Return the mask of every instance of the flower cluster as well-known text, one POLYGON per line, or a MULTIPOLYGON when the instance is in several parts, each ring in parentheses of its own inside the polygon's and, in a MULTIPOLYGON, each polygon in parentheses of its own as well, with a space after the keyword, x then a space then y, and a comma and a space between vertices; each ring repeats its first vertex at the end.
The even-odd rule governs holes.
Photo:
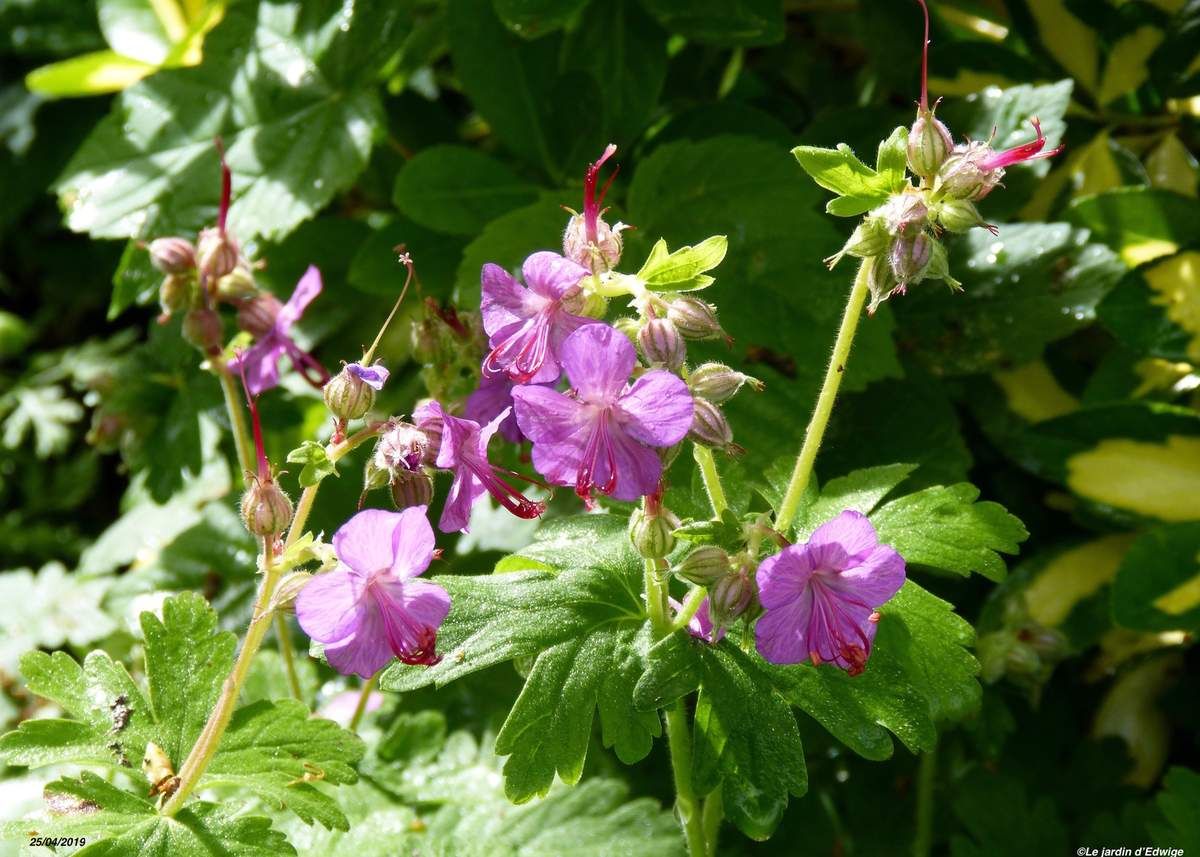
POLYGON ((942 280, 957 291, 962 286, 950 273, 947 252, 940 239, 943 233, 962 233, 978 226, 995 232, 997 228, 984 221, 976 205, 999 185, 1008 166, 1052 157, 1062 152, 1062 145, 1046 150, 1046 139, 1037 117, 1031 119, 1036 139, 1003 151, 994 151, 989 142, 969 140, 956 144, 949 128, 935 116, 937 104, 929 105, 927 83, 929 19, 924 0, 919 0, 925 15, 925 39, 923 48, 921 94, 916 119, 907 133, 905 154, 908 168, 918 181, 915 187, 906 181, 902 190, 868 213, 840 251, 826 261, 831 268, 847 254, 864 260, 871 296, 869 313, 890 296, 905 294, 909 287, 927 279, 942 280))
POLYGON ((152 265, 165 275, 159 293, 163 324, 174 314, 183 313, 182 334, 191 343, 211 357, 219 357, 224 341, 224 325, 216 307, 225 302, 235 308, 237 327, 257 340, 229 361, 228 369, 235 374, 242 374, 252 396, 279 385, 281 359, 287 355, 294 369, 319 390, 330 377, 324 367, 293 340, 290 330, 323 288, 319 271, 310 265, 286 303, 258 286, 254 274, 255 264, 245 256, 242 246, 227 224, 232 195, 232 178, 219 140, 218 149, 221 159, 221 193, 216 225, 200 230, 195 243, 178 236, 156 238, 147 245, 152 265))

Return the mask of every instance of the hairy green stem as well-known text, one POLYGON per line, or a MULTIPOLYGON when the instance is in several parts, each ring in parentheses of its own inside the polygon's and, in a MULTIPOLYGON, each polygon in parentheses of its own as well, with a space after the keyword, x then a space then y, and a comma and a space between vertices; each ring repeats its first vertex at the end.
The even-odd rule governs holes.
POLYGON ((822 385, 775 524, 775 529, 786 536, 797 512, 800 500, 810 480, 812 471, 840 385, 868 291, 868 266, 864 263, 860 267, 847 301, 845 310, 822 385))
POLYGON ((715 517, 719 520, 728 506, 727 499, 719 475, 712 450, 707 447, 697 444, 693 444, 693 457, 700 469, 703 484, 715 517))
POLYGON ((697 585, 691 589, 685 599, 681 608, 672 623, 672 630, 678 630, 687 626, 698 610, 707 594, 706 589, 697 585))
POLYGON ((258 650, 270 626, 270 601, 281 572, 275 562, 270 538, 263 540, 263 581, 256 599, 250 624, 244 641, 232 671, 225 679, 220 697, 203 730, 179 770, 179 786, 161 810, 163 815, 174 816, 197 784, 216 751, 222 736, 232 716, 241 689, 254 656, 258 650))
POLYGON ((281 657, 283 661, 290 692, 295 699, 303 702, 303 694, 296 669, 294 653, 290 634, 285 617, 282 613, 275 613, 275 626, 281 657))
POLYGON ((920 756, 917 776, 916 813, 915 825, 916 829, 913 845, 913 857, 927 857, 931 853, 933 833, 933 812, 934 806, 933 797, 937 768, 936 744, 934 747, 920 756))
POLYGON ((702 826, 707 847, 707 857, 716 857, 720 826, 723 819, 723 801, 721 785, 716 788, 704 801, 702 812, 702 826))
POLYGON ((243 413, 236 381, 225 366, 214 361, 212 365, 220 383, 229 417, 239 465, 244 480, 256 471, 255 456, 243 413))
MULTIPOLYGON (((707 857, 698 803, 691 784, 691 738, 686 709, 682 700, 678 700, 666 708, 664 712, 669 752, 671 758, 676 796, 676 811, 685 834, 689 857, 707 857)), ((648 558, 645 562, 645 581, 648 613, 656 640, 667 636, 672 630, 666 584, 661 578, 659 561, 648 558)))
POLYGON ((349 731, 356 733, 366 711, 370 696, 378 681, 379 674, 375 673, 370 679, 363 681, 356 707, 348 726, 349 731))
MULTIPOLYGON (((198 782, 215 753, 232 716, 251 663, 271 625, 271 601, 283 569, 275 562, 274 539, 268 538, 263 541, 263 577, 247 632, 232 671, 225 679, 220 696, 200 735, 180 768, 178 788, 161 810, 162 814, 172 816, 177 813, 198 782)), ((303 532, 319 487, 319 483, 303 490, 284 544, 284 550, 293 545, 303 532)), ((384 423, 373 423, 343 441, 326 447, 327 457, 334 463, 359 445, 377 434, 384 423)))

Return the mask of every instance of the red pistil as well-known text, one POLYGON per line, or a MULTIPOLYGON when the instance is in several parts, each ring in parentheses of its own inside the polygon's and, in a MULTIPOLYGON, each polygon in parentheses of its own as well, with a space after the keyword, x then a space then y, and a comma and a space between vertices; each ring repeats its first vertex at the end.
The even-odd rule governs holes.
POLYGON ((1049 151, 1042 151, 1047 142, 1038 118, 1034 117, 1031 121, 1036 131, 1036 139, 1029 142, 989 156, 981 160, 978 165, 981 170, 987 171, 1006 167, 1017 163, 1048 158, 1055 156, 1065 148, 1062 144, 1049 151))
POLYGON ((615 144, 610 143, 605 149, 600 158, 588 167, 585 174, 584 191, 584 215, 587 240, 594 245, 598 240, 597 224, 600 213, 600 207, 608 190, 619 171, 619 166, 614 170, 601 190, 597 199, 596 190, 599 172, 604 163, 616 152, 615 144))
POLYGON ((401 662, 410 665, 432 666, 440 662, 441 657, 436 654, 436 646, 437 630, 425 625, 417 631, 418 643, 416 648, 410 651, 398 650, 393 646, 393 652, 401 662))
POLYGON ((928 8, 925 0, 916 0, 922 7, 924 18, 924 37, 922 51, 921 84, 920 108, 922 112, 928 112, 927 70, 928 66, 928 49, 930 41, 929 34, 930 25, 928 8))
POLYGON ((220 156, 221 174, 221 194, 217 224, 220 234, 224 235, 226 228, 226 222, 231 200, 231 173, 226 161, 223 140, 219 137, 215 137, 214 142, 220 156))
POLYGON ((591 488, 596 487, 602 494, 610 494, 615 490, 617 483, 617 473, 616 458, 608 432, 608 420, 606 411, 600 415, 583 451, 582 458, 576 481, 576 494, 586 502, 590 502, 591 488), (597 457, 603 453, 610 475, 604 485, 600 485, 594 481, 597 465, 597 457))
POLYGON ((259 484, 265 484, 271 482, 271 476, 269 462, 266 456, 259 412, 257 406, 257 398, 251 395, 246 381, 244 363, 239 361, 240 374, 244 393, 251 413, 253 437, 256 449, 258 471, 257 476, 259 484))

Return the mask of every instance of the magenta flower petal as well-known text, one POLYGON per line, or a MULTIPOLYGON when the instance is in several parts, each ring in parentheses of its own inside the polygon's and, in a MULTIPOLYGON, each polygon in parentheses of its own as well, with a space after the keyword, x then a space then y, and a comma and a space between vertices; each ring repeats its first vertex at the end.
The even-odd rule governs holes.
POLYGON ((695 637, 711 644, 715 644, 725 637, 725 628, 720 628, 714 639, 710 610, 709 598, 705 596, 700 606, 689 622, 687 627, 690 634, 695 637))
POLYGON ((567 290, 575 286, 590 273, 587 269, 559 254, 547 251, 539 251, 527 257, 522 266, 522 276, 532 291, 550 300, 560 300, 567 290))
POLYGON ((682 440, 691 428, 694 409, 693 399, 685 383, 675 375, 662 370, 652 370, 641 376, 619 400, 619 408, 624 417, 625 430, 636 440, 652 446, 670 446, 682 440))
POLYGON ((340 566, 335 570, 315 576, 306 584, 297 597, 295 603, 296 612, 305 616, 305 632, 316 640, 338 640, 347 636, 362 620, 362 596, 368 579, 346 566, 340 566))
POLYGON ((506 377, 489 378, 485 376, 481 381, 479 387, 468 396, 465 406, 465 418, 481 424, 487 423, 503 413, 508 412, 498 427, 500 434, 511 443, 520 443, 524 438, 512 408, 514 383, 506 377))
POLYGON ((579 329, 564 342, 560 358, 572 386, 578 393, 581 400, 596 403, 616 401, 638 360, 633 346, 625 335, 607 324, 593 324, 579 329))
POLYGON ((370 678, 394 657, 411 664, 436 664, 436 634, 450 607, 450 596, 436 583, 413 579, 426 569, 433 555, 434 536, 422 506, 397 513, 374 510, 359 512, 338 530, 333 540, 339 564, 334 571, 315 576, 300 592, 295 602, 298 622, 308 635, 325 646, 326 659, 339 672, 370 678))
POLYGON ((280 310, 276 320, 276 328, 285 333, 289 330, 294 323, 299 320, 310 303, 321 293, 323 286, 319 269, 314 266, 310 265, 298 282, 291 296, 280 310))
POLYGON ((380 391, 388 380, 390 373, 382 364, 377 364, 366 366, 360 363, 355 362, 346 365, 346 371, 376 391, 380 391))
POLYGON ((878 545, 876 533, 868 520, 858 512, 848 510, 816 530, 808 543, 793 545, 761 562, 756 573, 760 602, 765 612, 755 625, 756 647, 766 660, 778 664, 831 662, 855 676, 863 671, 870 654, 879 617, 877 610, 901 588, 905 579, 905 562, 890 546, 878 545))
POLYGON ((528 289, 523 288, 510 274, 498 265, 490 263, 483 265, 481 275, 481 311, 485 332, 490 336, 496 335, 500 330, 514 324, 522 322, 543 307, 545 302, 535 298, 528 289))
POLYGON ((229 362, 229 369, 235 374, 244 374, 249 393, 256 396, 278 385, 280 376, 279 362, 285 354, 290 357, 294 369, 302 374, 313 385, 320 388, 328 378, 328 374, 321 364, 292 340, 289 331, 307 307, 321 293, 322 285, 319 270, 314 266, 309 266, 290 298, 280 309, 270 329, 252 346, 229 362))

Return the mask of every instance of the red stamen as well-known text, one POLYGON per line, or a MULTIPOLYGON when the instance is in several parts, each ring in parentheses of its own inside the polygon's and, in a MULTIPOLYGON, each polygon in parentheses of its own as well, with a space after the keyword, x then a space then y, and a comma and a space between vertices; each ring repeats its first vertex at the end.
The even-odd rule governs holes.
POLYGON ((468 459, 464 463, 486 488, 491 496, 507 510, 518 517, 525 519, 532 519, 540 516, 545 510, 545 504, 531 500, 498 476, 495 468, 485 462, 481 463, 468 459))
POLYGON ((583 451, 581 464, 577 475, 576 486, 576 493, 587 502, 590 498, 590 489, 596 487, 604 494, 610 494, 615 490, 617 482, 617 472, 615 454, 608 436, 607 421, 607 412, 600 415, 583 451), (603 451, 609 472, 608 481, 602 486, 594 481, 596 471, 597 457, 603 451))
POLYGON ((219 154, 221 169, 221 193, 217 224, 220 234, 225 235, 227 216, 231 201, 231 173, 226 162, 224 145, 221 137, 215 137, 214 142, 219 154))
POLYGON ((258 479, 260 483, 266 483, 271 481, 269 462, 266 456, 259 412, 257 406, 257 398, 250 394, 246 380, 244 363, 239 362, 239 370, 244 393, 251 413, 253 437, 256 449, 258 472, 258 479))
POLYGON ((603 200, 604 196, 616 175, 615 171, 603 188, 598 199, 596 197, 596 188, 599 172, 604 163, 616 152, 615 144, 610 143, 605 149, 600 158, 589 166, 585 172, 584 195, 584 214, 587 240, 594 244, 597 239, 597 222, 599 215, 600 204, 603 200))

